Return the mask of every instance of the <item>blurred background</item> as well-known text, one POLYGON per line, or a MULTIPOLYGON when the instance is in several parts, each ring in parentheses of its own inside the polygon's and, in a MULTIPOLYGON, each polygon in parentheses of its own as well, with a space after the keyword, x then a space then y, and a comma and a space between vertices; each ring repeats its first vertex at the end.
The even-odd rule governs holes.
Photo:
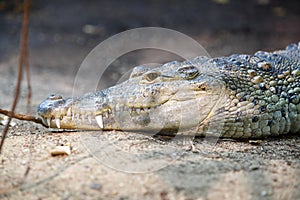
MULTIPOLYGON (((32 0, 30 12, 29 39, 30 62, 33 88, 33 102, 34 106, 49 94, 53 92, 68 95, 72 94, 73 81, 79 66, 87 54, 99 43, 113 35, 129 29, 152 26, 172 29, 183 33, 198 41, 208 52, 212 57, 229 55, 235 53, 253 53, 258 50, 271 51, 277 49, 283 49, 286 45, 300 41, 300 1, 296 0, 203 0, 191 0, 187 1, 177 0, 132 0, 128 1, 118 0, 105 1, 95 0, 82 1, 78 0, 53 0, 49 1, 37 0, 32 0)), ((22 17, 23 1, 17 0, 0 1, 0 82, 2 86, 0 92, 0 105, 5 107, 9 104, 16 80, 16 75, 22 17)), ((131 67, 144 62, 139 59, 151 60, 151 54, 144 53, 122 58, 119 62, 114 62, 109 70, 101 87, 112 85, 131 67), (123 65, 117 68, 113 65, 123 65)), ((26 87, 23 87, 22 96, 26 97, 26 87)))

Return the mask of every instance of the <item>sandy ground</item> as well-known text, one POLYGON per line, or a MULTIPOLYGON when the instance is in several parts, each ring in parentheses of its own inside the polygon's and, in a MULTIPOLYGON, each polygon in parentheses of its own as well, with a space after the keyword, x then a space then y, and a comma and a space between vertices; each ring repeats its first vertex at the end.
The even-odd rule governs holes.
MULTIPOLYGON (((119 132, 66 132, 47 129, 37 124, 14 120, 0 158, 0 199, 163 199, 300 199, 300 136, 295 135, 252 141, 221 140, 210 145, 201 139, 183 138, 168 140, 135 133, 119 132), (71 154, 67 156, 51 156, 51 151, 57 146, 71 147, 71 154)), ((98 44, 109 37, 122 31, 143 26, 154 26, 174 29, 190 36, 204 46, 211 56, 229 55, 233 53, 253 53, 258 50, 273 50, 283 48, 290 43, 300 41, 299 19, 300 7, 298 1, 271 1, 260 0, 254 1, 191 1, 187 3, 164 1, 132 1, 128 4, 121 1, 102 2, 89 0, 87 4, 80 1, 52 1, 48 4, 41 1, 33 1, 30 28, 30 57, 33 93, 32 104, 29 109, 29 113, 34 114, 38 104, 51 93, 59 93, 65 96, 72 96, 73 84, 77 70, 85 56, 98 44)), ((12 6, 1 11, 0 48, 0 107, 7 109, 11 106, 16 79, 21 15, 16 12, 16 8, 12 6)), ((110 67, 100 87, 115 84, 123 74, 137 64, 151 61, 153 53, 145 51, 121 58, 110 67)), ((17 112, 26 112, 26 87, 24 82, 17 112)), ((0 132, 5 127, 0 124, 0 132)))

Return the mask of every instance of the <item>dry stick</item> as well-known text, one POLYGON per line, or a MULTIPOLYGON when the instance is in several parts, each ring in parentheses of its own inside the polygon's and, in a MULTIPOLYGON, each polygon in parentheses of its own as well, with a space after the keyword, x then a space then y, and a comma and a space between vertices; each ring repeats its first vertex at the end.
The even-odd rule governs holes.
POLYGON ((16 86, 14 99, 11 111, 8 116, 9 116, 8 121, 3 131, 2 137, 0 145, 0 154, 7 134, 12 117, 15 111, 15 110, 18 100, 20 89, 22 77, 23 67, 25 52, 26 39, 24 39, 28 37, 28 31, 29 11, 29 0, 24 0, 24 14, 23 18, 22 31, 20 47, 20 53, 19 60, 18 75, 17 84, 16 86))
POLYGON ((1 114, 14 118, 21 120, 34 122, 42 125, 46 127, 43 123, 42 121, 43 120, 34 116, 21 114, 13 113, 9 111, 5 110, 4 110, 0 108, 0 114, 1 114))
POLYGON ((25 59, 24 57, 25 61, 26 74, 27 82, 27 108, 30 105, 31 101, 31 85, 30 74, 29 59, 29 55, 28 51, 29 53, 28 46, 28 37, 26 37, 25 40, 25 59))

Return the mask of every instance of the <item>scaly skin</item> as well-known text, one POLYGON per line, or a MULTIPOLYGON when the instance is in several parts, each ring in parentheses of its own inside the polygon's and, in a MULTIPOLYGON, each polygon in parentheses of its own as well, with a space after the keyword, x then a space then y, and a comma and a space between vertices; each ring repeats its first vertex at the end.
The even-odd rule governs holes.
POLYGON ((42 118, 45 125, 53 128, 91 130, 116 130, 145 131, 165 133, 179 132, 184 134, 211 135, 234 138, 255 138, 300 132, 300 44, 290 44, 285 50, 277 51, 272 53, 264 52, 258 52, 253 55, 235 55, 211 59, 204 57, 198 57, 191 61, 177 62, 172 62, 153 69, 141 66, 134 69, 129 80, 117 85, 95 93, 87 94, 81 97, 63 99, 60 95, 52 95, 40 104, 38 108, 38 113, 42 118))

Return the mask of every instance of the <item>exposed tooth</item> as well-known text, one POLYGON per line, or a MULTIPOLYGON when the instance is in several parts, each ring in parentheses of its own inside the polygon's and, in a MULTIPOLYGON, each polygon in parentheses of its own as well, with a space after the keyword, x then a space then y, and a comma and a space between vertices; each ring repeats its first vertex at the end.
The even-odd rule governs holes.
POLYGON ((141 109, 140 108, 136 108, 136 111, 139 115, 141 111, 141 109))
POLYGON ((47 118, 47 124, 49 128, 51 125, 51 119, 49 118, 47 118))
POLYGON ((133 109, 131 108, 129 108, 129 112, 132 113, 133 109))
POLYGON ((57 128, 61 129, 60 128, 60 119, 58 118, 56 118, 55 121, 57 128))
POLYGON ((110 109, 108 109, 108 113, 111 114, 112 112, 112 110, 110 109))
POLYGON ((108 117, 108 112, 105 112, 104 114, 107 119, 108 117))
POLYGON ((88 115, 88 120, 91 125, 92 123, 92 119, 91 115, 88 115))
POLYGON ((71 108, 68 108, 67 112, 67 116, 70 117, 71 117, 72 112, 71 114, 71 108))
POLYGON ((99 127, 103 129, 104 125, 103 127, 103 119, 102 115, 99 115, 95 117, 96 121, 99 126, 99 127))

